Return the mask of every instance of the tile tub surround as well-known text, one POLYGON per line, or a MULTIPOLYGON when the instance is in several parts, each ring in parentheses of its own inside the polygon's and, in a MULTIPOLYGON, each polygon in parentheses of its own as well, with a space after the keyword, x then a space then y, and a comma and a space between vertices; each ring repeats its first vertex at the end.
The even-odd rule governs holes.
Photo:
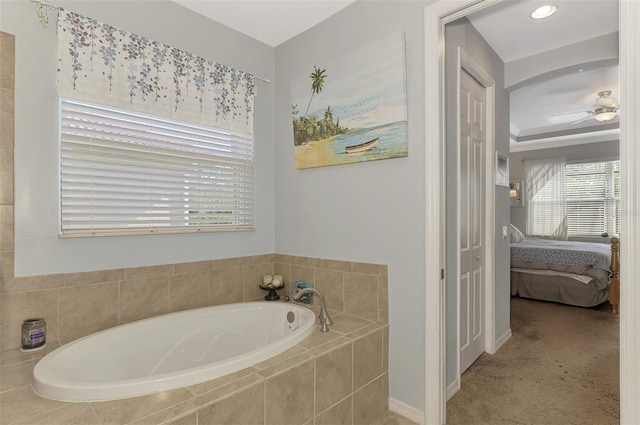
POLYGON ((258 287, 264 275, 282 274, 286 285, 280 292, 281 296, 291 295, 291 282, 295 279, 309 281, 323 294, 327 308, 331 314, 346 313, 354 322, 339 331, 349 331, 348 326, 358 325, 362 320, 388 322, 388 288, 387 267, 382 265, 273 254, 143 267, 13 278, 2 284, 0 295, 0 351, 20 347, 21 324, 27 318, 44 317, 47 323, 47 341, 63 343, 115 326, 137 320, 186 309, 239 302, 262 300, 266 293, 258 287))
POLYGON ((51 343, 43 352, 23 353, 16 349, 4 352, 1 360, 0 423, 4 425, 19 424, 179 424, 314 424, 371 424, 379 420, 388 409, 386 404, 388 375, 387 355, 388 349, 388 327, 386 323, 367 320, 337 312, 334 316, 334 329, 327 333, 320 333, 318 325, 312 335, 286 352, 251 367, 214 380, 161 393, 122 400, 86 403, 64 403, 41 398, 33 393, 29 384, 33 367, 39 358, 59 344, 51 343))

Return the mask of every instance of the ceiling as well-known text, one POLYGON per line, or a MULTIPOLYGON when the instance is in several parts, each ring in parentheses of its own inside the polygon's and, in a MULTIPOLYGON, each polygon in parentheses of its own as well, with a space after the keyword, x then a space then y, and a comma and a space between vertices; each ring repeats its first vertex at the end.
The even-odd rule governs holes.
MULTIPOLYGON (((594 104, 598 91, 611 90, 613 99, 618 99, 618 68, 617 61, 607 63, 589 64, 565 69, 537 81, 533 80, 510 89, 511 113, 512 151, 534 143, 555 143, 561 138, 564 144, 616 139, 617 118, 609 122, 599 123, 586 112, 594 104)), ((531 11, 544 2, 540 0, 506 0, 468 16, 469 20, 506 64, 537 54, 618 31, 618 0, 552 0, 548 2, 559 7, 558 12, 547 20, 535 21, 529 17, 531 11)), ((354 0, 172 0, 185 7, 274 47, 303 32, 350 5, 354 0)))
POLYGON ((281 0, 277 1, 267 0, 173 0, 173 1, 198 13, 258 40, 270 46, 275 47, 312 27, 351 4, 356 0, 281 0))
MULTIPOLYGON (((600 123, 587 112, 596 101, 597 93, 604 90, 611 90, 613 99, 619 99, 619 85, 618 64, 616 60, 581 63, 577 66, 567 67, 545 75, 533 77, 527 82, 510 88, 510 115, 512 139, 511 151, 548 146, 565 145, 617 139, 618 117, 611 121, 600 123)), ((530 12, 546 2, 538 0, 506 1, 487 8, 466 17, 505 63, 508 71, 511 64, 525 58, 555 49, 566 47, 574 52, 581 50, 576 43, 596 39, 618 31, 618 0, 551 0, 545 3, 557 5, 559 11, 548 19, 534 20, 529 17, 530 12)))

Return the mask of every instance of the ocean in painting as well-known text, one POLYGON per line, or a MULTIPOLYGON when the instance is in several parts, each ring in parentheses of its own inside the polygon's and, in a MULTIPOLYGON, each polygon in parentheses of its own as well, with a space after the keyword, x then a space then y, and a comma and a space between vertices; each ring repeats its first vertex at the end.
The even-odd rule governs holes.
POLYGON ((295 147, 296 169, 370 161, 382 159, 408 157, 407 120, 370 128, 353 130, 341 135, 318 141, 314 141, 295 147), (366 151, 354 153, 346 153, 345 148, 367 142, 376 138, 380 139, 376 145, 366 151))

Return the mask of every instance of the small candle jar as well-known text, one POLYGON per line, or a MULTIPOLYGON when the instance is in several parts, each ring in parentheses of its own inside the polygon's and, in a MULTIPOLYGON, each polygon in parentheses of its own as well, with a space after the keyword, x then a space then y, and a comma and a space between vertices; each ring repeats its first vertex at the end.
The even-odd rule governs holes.
POLYGON ((44 347, 46 340, 46 323, 44 318, 36 318, 32 319, 28 319, 23 322, 21 335, 22 337, 22 342, 21 351, 33 351, 44 347))

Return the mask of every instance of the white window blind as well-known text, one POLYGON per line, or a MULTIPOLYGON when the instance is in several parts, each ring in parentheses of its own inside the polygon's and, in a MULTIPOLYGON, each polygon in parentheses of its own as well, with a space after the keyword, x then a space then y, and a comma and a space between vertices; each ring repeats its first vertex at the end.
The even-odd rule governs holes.
POLYGON ((567 207, 569 236, 599 236, 605 232, 612 234, 619 234, 620 182, 619 161, 600 162, 575 164, 567 164, 566 170, 567 176, 567 207))
POLYGON ((253 228, 253 135, 187 123, 82 101, 61 99, 61 236, 82 236, 128 234, 169 233, 222 230, 247 230, 253 228))

